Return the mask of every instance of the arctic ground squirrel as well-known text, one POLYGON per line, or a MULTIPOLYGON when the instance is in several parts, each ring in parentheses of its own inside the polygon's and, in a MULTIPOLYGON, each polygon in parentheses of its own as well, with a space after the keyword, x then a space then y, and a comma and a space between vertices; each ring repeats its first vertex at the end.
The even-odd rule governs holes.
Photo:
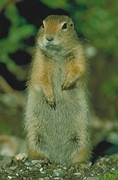
POLYGON ((37 35, 37 39, 31 67, 29 72, 29 76, 27 84, 27 97, 26 104, 24 125, 27 136, 28 152, 29 158, 35 159, 42 158, 49 160, 51 163, 64 164, 68 166, 75 165, 84 167, 89 162, 91 155, 90 128, 91 121, 90 116, 88 93, 87 87, 88 71, 88 64, 86 59, 84 55, 83 48, 80 42, 77 34, 74 29, 74 25, 72 20, 68 16, 62 15, 49 15, 43 22, 39 30, 37 35))

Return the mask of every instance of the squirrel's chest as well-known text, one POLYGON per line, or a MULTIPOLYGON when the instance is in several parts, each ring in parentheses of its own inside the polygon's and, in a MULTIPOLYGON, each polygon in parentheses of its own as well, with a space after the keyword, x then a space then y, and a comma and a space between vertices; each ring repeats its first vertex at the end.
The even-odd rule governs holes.
POLYGON ((54 69, 54 71, 53 71, 51 79, 52 79, 52 83, 54 90, 59 91, 57 92, 61 92, 61 88, 65 78, 66 74, 66 70, 64 64, 65 63, 59 62, 55 62, 54 69))

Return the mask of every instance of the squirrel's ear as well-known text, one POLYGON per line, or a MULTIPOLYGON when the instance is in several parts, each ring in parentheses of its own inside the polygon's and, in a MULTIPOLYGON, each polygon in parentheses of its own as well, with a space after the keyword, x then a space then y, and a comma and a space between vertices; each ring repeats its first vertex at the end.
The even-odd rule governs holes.
POLYGON ((44 25, 43 22, 41 26, 42 28, 43 29, 44 29, 44 25))
POLYGON ((44 23, 42 21, 41 28, 44 29, 44 23))

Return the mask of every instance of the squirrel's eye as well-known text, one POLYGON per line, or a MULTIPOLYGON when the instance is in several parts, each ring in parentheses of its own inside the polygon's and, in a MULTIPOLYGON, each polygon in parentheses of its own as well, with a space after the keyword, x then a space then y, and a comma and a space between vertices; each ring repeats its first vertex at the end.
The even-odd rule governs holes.
POLYGON ((62 29, 67 29, 67 23, 64 23, 62 27, 62 29))
POLYGON ((72 27, 73 25, 71 22, 70 26, 72 27))

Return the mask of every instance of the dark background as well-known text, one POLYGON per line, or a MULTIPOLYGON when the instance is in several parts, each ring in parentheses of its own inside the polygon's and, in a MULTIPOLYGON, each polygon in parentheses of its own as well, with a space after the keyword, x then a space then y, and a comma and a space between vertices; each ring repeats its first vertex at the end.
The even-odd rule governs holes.
POLYGON ((93 117, 99 120, 99 127, 107 126, 117 129, 118 109, 118 45, 118 0, 111 1, 109 0, 88 0, 59 0, 55 1, 43 0, 2 0, 0 3, 0 121, 1 125, 0 129, 0 133, 14 134, 21 135, 21 122, 23 118, 23 111, 25 103, 25 86, 29 64, 30 64, 37 31, 45 17, 51 14, 64 14, 68 15, 74 20, 75 28, 85 49, 86 56, 89 60, 90 66, 90 72, 89 89, 91 94, 92 110, 93 117), (13 127, 12 129, 7 126, 13 127))

